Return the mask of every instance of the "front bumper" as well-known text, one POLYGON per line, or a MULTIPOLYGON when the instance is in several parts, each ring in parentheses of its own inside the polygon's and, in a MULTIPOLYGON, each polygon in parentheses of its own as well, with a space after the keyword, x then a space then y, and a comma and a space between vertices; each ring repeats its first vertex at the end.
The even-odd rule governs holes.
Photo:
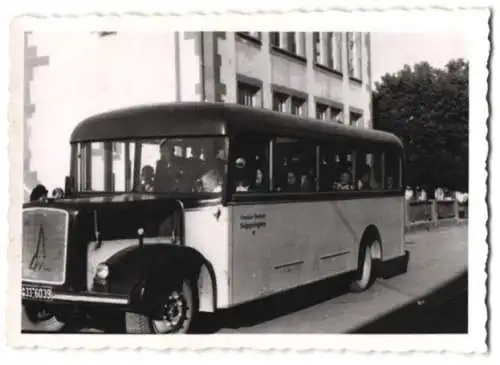
POLYGON ((57 293, 53 295, 53 300, 56 301, 69 303, 81 303, 96 304, 117 305, 128 306, 130 303, 129 298, 125 296, 114 295, 104 294, 98 294, 85 292, 83 293, 57 293))
POLYGON ((31 302, 44 303, 49 305, 56 304, 78 304, 113 305, 127 307, 130 305, 130 297, 125 295, 120 295, 107 293, 81 292, 70 292, 62 290, 46 285, 41 285, 26 283, 22 283, 22 293, 21 297, 23 302, 31 302))

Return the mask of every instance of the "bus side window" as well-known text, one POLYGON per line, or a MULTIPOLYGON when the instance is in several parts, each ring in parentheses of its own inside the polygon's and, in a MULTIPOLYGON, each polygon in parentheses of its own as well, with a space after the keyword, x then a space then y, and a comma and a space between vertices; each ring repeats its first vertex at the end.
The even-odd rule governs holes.
POLYGON ((333 184, 333 191, 344 190, 352 190, 355 188, 354 184, 353 165, 353 161, 354 161, 352 152, 337 152, 335 160, 335 172, 333 184))
POLYGON ((250 192, 257 193, 269 192, 269 169, 268 165, 269 147, 269 139, 258 136, 258 137, 247 135, 241 135, 233 139, 232 143, 234 147, 231 161, 232 175, 231 180, 233 192, 240 193, 250 192))
POLYGON ((315 192, 317 179, 316 168, 316 148, 315 144, 308 142, 301 142, 294 140, 279 138, 276 141, 274 152, 275 156, 274 161, 274 191, 281 192, 315 192))
POLYGON ((400 156, 393 154, 389 153, 385 153, 385 176, 384 189, 397 189, 401 188, 401 179, 400 156))
POLYGON ((382 185, 382 176, 381 178, 382 171, 381 167, 382 155, 380 152, 374 153, 370 153, 360 152, 357 154, 356 167, 356 186, 358 190, 367 190, 380 189, 382 185))
POLYGON ((350 152, 340 151, 336 148, 329 146, 322 146, 320 149, 320 191, 325 192, 351 190, 354 188, 352 171, 353 165, 353 154, 350 152))

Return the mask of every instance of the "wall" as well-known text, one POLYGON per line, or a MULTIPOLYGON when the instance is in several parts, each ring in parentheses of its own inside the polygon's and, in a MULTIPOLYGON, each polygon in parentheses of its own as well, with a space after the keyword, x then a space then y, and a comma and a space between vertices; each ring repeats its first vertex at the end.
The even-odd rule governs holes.
MULTIPOLYGON (((134 105, 181 100, 201 100, 201 74, 198 36, 194 34, 180 34, 177 39, 175 33, 122 33, 101 37, 95 33, 33 33, 28 40, 30 46, 35 47, 37 53, 48 57, 48 64, 34 69, 33 79, 29 85, 29 89, 24 91, 25 95, 29 92, 31 101, 35 108, 31 118, 24 117, 25 126, 29 133, 25 152, 30 151, 28 168, 25 163, 25 180, 26 190, 31 189, 35 183, 41 182, 50 190, 64 184, 64 176, 69 172, 69 137, 74 127, 83 119, 93 114, 111 109, 134 105), (36 172, 36 181, 27 180, 30 171, 36 172)), ((24 57, 28 58, 29 54, 25 51, 24 57)))

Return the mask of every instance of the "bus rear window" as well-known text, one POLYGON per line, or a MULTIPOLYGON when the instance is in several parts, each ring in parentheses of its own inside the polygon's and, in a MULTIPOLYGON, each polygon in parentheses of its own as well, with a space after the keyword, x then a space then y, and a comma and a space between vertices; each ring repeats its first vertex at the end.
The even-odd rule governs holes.
POLYGON ((402 185, 401 170, 401 159, 399 155, 389 153, 385 153, 385 174, 384 189, 400 189, 402 185))

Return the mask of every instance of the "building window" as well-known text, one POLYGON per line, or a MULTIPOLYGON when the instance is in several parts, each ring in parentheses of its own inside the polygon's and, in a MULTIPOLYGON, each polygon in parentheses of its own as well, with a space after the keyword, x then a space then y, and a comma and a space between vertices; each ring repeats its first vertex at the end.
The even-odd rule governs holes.
POLYGON ((288 110, 287 103, 288 99, 288 95, 280 93, 273 93, 273 110, 280 112, 287 112, 288 110))
POLYGON ((261 95, 260 88, 254 85, 246 84, 242 82, 238 82, 237 86, 238 94, 237 98, 239 104, 248 106, 259 107, 262 105, 262 100, 261 95))
POLYGON ((306 102, 304 99, 296 97, 291 97, 291 114, 299 116, 304 116, 306 115, 305 110, 306 102))
POLYGON ((283 93, 277 92, 273 92, 273 110, 281 112, 291 113, 291 114, 299 116, 307 116, 307 99, 283 93))
POLYGON ((316 106, 316 118, 322 120, 328 121, 329 120, 333 121, 337 123, 343 123, 343 113, 341 108, 333 106, 329 106, 324 104, 317 103, 316 106))
POLYGON ((287 32, 286 35, 286 50, 292 53, 297 53, 297 47, 296 36, 295 38, 296 33, 294 32, 287 32))
POLYGON ((246 31, 248 32, 237 32, 240 34, 247 37, 253 38, 259 40, 261 40, 261 32, 250 32, 246 31))
POLYGON ((323 52, 321 38, 321 33, 317 32, 313 32, 313 37, 314 57, 315 63, 320 64, 322 64, 323 52))
POLYGON ((327 41, 328 49, 328 67, 340 72, 342 68, 341 65, 341 50, 342 44, 341 33, 328 33, 328 43, 327 41))
POLYGON ((335 71, 342 72, 342 67, 341 52, 342 42, 341 33, 329 32, 323 33, 317 32, 313 32, 313 41, 315 57, 315 62, 320 65, 325 66, 335 71))
POLYGON ((330 119, 328 117, 329 108, 327 105, 321 104, 317 103, 319 104, 316 104, 316 118, 320 120, 326 120, 330 119))
POLYGON ((298 55, 302 57, 306 57, 305 48, 305 32, 270 32, 270 42, 273 47, 279 48, 284 50, 292 54, 298 55))
POLYGON ((303 32, 295 32, 296 39, 297 45, 297 54, 303 57, 306 57, 306 34, 303 32))
POLYGON ((343 124, 344 122, 344 117, 342 109, 334 107, 332 107, 331 110, 331 119, 337 123, 343 124))
POLYGON ((361 80, 362 78, 362 58, 363 60, 362 53, 362 33, 356 33, 355 37, 355 41, 357 52, 357 65, 355 75, 355 77, 361 80))
POLYGON ((347 55, 348 63, 348 70, 349 76, 361 80, 362 78, 361 72, 362 66, 361 33, 356 33, 348 32, 346 35, 347 55))
POLYGON ((275 47, 280 47, 280 33, 278 32, 270 32, 270 44, 275 47))
POLYGON ((350 112, 350 125, 353 126, 362 126, 362 119, 363 115, 360 113, 354 112, 350 112))

